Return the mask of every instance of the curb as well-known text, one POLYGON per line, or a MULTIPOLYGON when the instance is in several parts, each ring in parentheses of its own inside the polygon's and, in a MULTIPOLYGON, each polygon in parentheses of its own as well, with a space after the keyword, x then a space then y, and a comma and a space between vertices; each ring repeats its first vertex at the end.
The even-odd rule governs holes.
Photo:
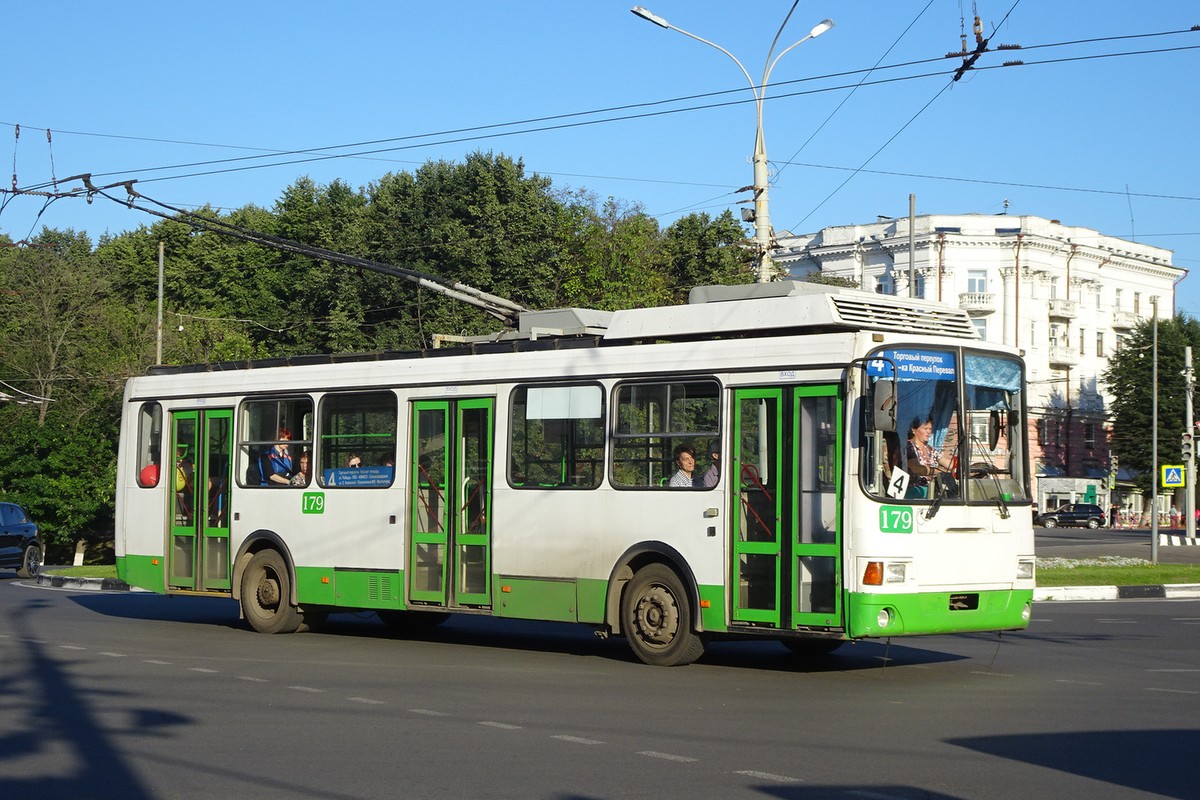
POLYGON ((1033 601, 1073 601, 1139 599, 1151 598, 1156 599, 1193 599, 1200 598, 1200 584, 1176 584, 1172 585, 1096 586, 1039 587, 1034 590, 1033 601))
POLYGON ((36 581, 39 586, 46 586, 57 588, 92 591, 131 591, 130 585, 119 579, 113 578, 90 578, 58 575, 52 572, 39 572, 36 577, 36 581))

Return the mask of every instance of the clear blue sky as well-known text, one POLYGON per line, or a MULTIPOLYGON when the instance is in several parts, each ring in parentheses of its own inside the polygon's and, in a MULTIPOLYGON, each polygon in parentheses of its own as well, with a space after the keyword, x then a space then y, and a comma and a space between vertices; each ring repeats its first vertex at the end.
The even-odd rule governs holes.
MULTIPOLYGON (((173 205, 269 206, 300 176, 363 187, 389 171, 412 170, 429 159, 459 160, 475 149, 507 153, 562 187, 582 188, 642 206, 666 224, 685 212, 737 209, 735 190, 750 183, 754 114, 745 78, 731 60, 714 49, 633 16, 629 0, 318 2, 101 3, 44 1, 6 7, 0 154, 24 188, 90 171, 98 183, 137 179, 140 192, 173 205), (296 163, 315 156, 270 153, 366 143, 324 152, 341 157, 296 163)), ((776 229, 801 232, 907 214, 909 192, 916 194, 918 213, 1000 213, 1037 215, 1174 250, 1174 263, 1192 272, 1180 286, 1178 308, 1200 317, 1200 49, 1101 58, 1104 54, 1200 47, 1200 32, 1100 41, 1087 40, 1178 31, 1200 24, 1196 0, 906 0, 902 2, 801 0, 776 52, 827 16, 837 27, 785 55, 772 74, 765 114, 767 150, 772 164, 771 216, 776 229), (974 71, 946 90, 964 20, 970 48, 975 9, 992 44, 1023 44, 1024 51, 986 54, 974 71)), ((756 79, 791 0, 722 1, 639 0, 671 23, 730 49, 756 79)), ((156 219, 105 200, 60 199, 45 208, 38 197, 1 195, 0 230, 19 240, 46 226, 86 231, 95 238, 153 223, 156 219)))

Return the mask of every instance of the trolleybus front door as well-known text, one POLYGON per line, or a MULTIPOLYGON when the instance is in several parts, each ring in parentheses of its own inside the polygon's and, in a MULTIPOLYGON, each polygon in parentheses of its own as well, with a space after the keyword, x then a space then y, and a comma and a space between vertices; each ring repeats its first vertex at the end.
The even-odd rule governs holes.
POLYGON ((732 462, 733 490, 736 494, 733 521, 733 622, 772 628, 832 628, 841 626, 840 466, 842 459, 838 390, 836 386, 801 386, 736 390, 732 462))
POLYGON ((229 480, 231 472, 232 409, 207 409, 173 412, 172 417, 170 492, 170 516, 168 587, 200 591, 229 590, 229 480))
POLYGON ((487 607, 491 605, 490 515, 492 470, 492 422, 494 401, 490 398, 415 402, 412 411, 413 448, 411 453, 410 508, 411 543, 408 593, 410 601, 445 606, 487 607))

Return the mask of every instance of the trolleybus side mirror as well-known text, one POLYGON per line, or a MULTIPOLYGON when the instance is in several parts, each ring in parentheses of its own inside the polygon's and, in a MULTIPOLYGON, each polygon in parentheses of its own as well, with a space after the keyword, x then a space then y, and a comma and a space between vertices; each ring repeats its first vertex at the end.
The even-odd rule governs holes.
POLYGON ((896 408, 896 386, 895 379, 889 380, 879 380, 874 384, 873 399, 873 425, 875 430, 885 432, 893 432, 897 431, 896 408))
POLYGON ((1001 419, 999 410, 994 409, 990 412, 989 419, 988 435, 989 437, 989 449, 995 451, 998 443, 1001 426, 1001 419))

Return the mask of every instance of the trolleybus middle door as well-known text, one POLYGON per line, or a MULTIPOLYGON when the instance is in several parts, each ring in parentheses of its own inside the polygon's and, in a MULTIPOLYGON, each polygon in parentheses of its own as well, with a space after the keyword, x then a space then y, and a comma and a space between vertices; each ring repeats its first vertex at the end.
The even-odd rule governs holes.
POLYGON ((494 401, 488 397, 450 401, 418 401, 412 408, 413 449, 411 455, 410 507, 411 543, 408 593, 411 601, 447 606, 485 607, 491 605, 491 549, 492 422, 494 401))
POLYGON ((732 622, 771 628, 840 627, 840 421, 837 386, 823 385, 740 389, 735 392, 733 448, 732 579, 732 622))

